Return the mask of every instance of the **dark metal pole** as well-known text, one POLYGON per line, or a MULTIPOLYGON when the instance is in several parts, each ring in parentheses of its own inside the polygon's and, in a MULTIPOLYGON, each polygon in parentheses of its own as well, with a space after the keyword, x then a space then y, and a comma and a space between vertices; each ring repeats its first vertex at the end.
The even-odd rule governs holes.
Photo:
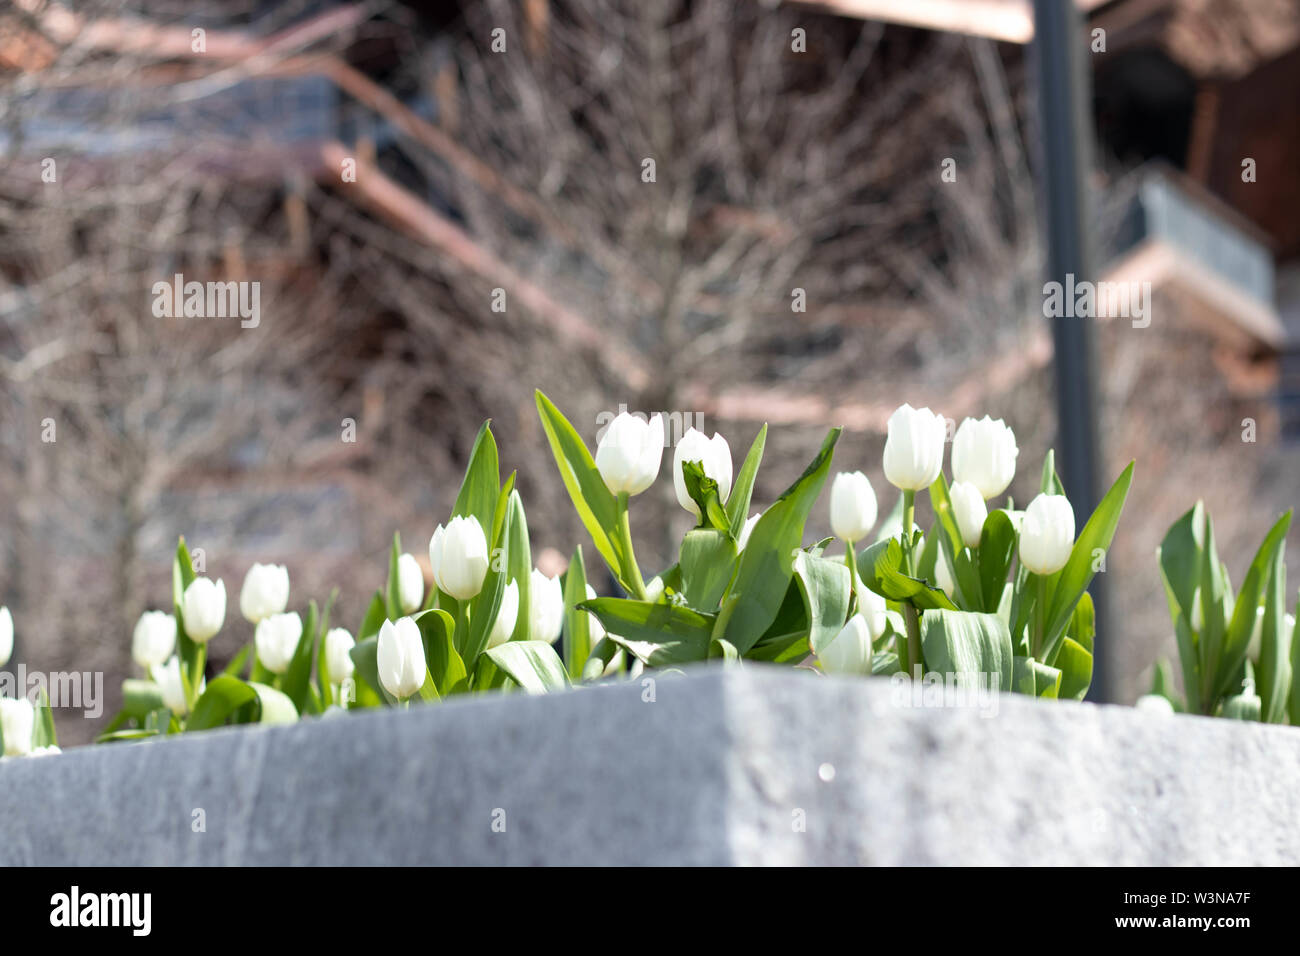
MULTIPOLYGON (((1066 291, 1075 283, 1093 279, 1086 197, 1091 154, 1090 76, 1086 59, 1088 49, 1081 16, 1073 0, 1034 0, 1035 28, 1033 48, 1041 142, 1042 193, 1045 211, 1047 280, 1059 282, 1066 291)), ((1098 438, 1093 317, 1068 315, 1052 318, 1058 421, 1058 461, 1062 479, 1080 527, 1099 501, 1098 479, 1101 454, 1098 438)), ((1088 697, 1093 700, 1114 700, 1113 672, 1115 645, 1109 623, 1104 574, 1095 576, 1091 591, 1096 606, 1097 628, 1093 682, 1088 697)))

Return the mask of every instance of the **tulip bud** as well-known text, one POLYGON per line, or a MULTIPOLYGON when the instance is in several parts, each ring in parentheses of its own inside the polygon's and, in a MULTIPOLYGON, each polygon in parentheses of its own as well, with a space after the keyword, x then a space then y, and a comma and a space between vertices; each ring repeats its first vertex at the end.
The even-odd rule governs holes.
POLYGON ((1176 712, 1171 702, 1164 695, 1154 694, 1148 694, 1139 697, 1134 705, 1137 709, 1155 713, 1172 714, 1176 712))
POLYGON ((27 756, 32 749, 35 712, 32 703, 27 698, 0 698, 0 731, 3 735, 4 749, 4 756, 27 756))
POLYGON ((385 621, 381 627, 378 638, 377 656, 378 674, 381 684, 392 695, 400 700, 404 700, 419 691, 424 682, 427 672, 426 658, 419 628, 411 617, 404 617, 395 622, 385 621))
POLYGON ((508 582, 503 590, 501 601, 488 641, 487 648, 495 647, 509 640, 513 633, 518 620, 519 602, 519 590, 517 582, 512 580, 508 582))
POLYGON ((955 481, 973 485, 985 500, 992 499, 1006 490, 1014 476, 1018 451, 1014 432, 1000 419, 994 420, 986 416, 982 419, 965 418, 954 437, 952 453, 952 467, 955 481))
MULTIPOLYGON (((590 644, 593 648, 597 642, 605 637, 606 632, 602 622, 599 619, 595 613, 588 612, 589 624, 589 636, 590 644)), ((591 584, 586 584, 586 596, 588 601, 595 600, 598 596, 591 584)))
MULTIPOLYGON (((1204 630, 1204 609, 1201 590, 1198 586, 1193 592, 1190 619, 1191 628, 1198 635, 1204 630)), ((1262 612, 1262 607, 1257 611, 1256 626, 1262 629, 1262 616, 1257 612, 1262 612)))
POLYGON ((0 667, 6 666, 12 656, 14 640, 14 628, 11 613, 7 607, 0 607, 0 667))
MULTIPOLYGON (((742 528, 737 538, 737 551, 743 551, 747 544, 753 529, 761 517, 761 513, 755 513, 748 518, 742 528)), ((660 586, 662 589, 662 583, 660 580, 660 586)))
POLYGON ((615 494, 626 493, 633 496, 648 489, 658 475, 664 444, 664 425, 662 415, 654 414, 648 422, 623 411, 608 425, 598 443, 595 463, 608 489, 615 494))
POLYGON ((350 632, 343 628, 332 628, 326 635, 324 647, 326 664, 331 682, 339 684, 351 677, 355 666, 349 652, 356 644, 350 632))
POLYGON ((536 568, 531 572, 530 587, 530 639, 554 643, 560 636, 565 608, 562 587, 558 577, 548 577, 536 568))
POLYGON ((226 607, 226 593, 223 580, 215 582, 205 577, 198 577, 185 589, 182 600, 182 617, 185 633, 189 638, 197 643, 206 643, 222 628, 226 607))
POLYGON ((147 672, 167 660, 174 653, 177 634, 177 628, 174 616, 158 610, 145 611, 139 619, 134 631, 132 645, 132 655, 134 662, 147 672))
POLYGON ((152 675, 159 689, 164 704, 174 715, 183 716, 187 714, 189 709, 181 676, 180 659, 174 655, 163 664, 153 670, 152 675))
POLYGON ((254 641, 258 658, 266 668, 274 674, 281 675, 285 673, 294 655, 302 635, 302 622, 300 616, 295 612, 274 615, 259 622, 255 630, 254 641))
POLYGON ((424 577, 416 559, 412 554, 402 553, 398 561, 398 586, 401 609, 406 614, 411 614, 422 606, 424 594, 424 577))
POLYGON ((733 478, 733 466, 729 446, 724 437, 717 433, 710 439, 695 428, 690 428, 681 438, 676 445, 673 462, 673 474, 674 488, 680 505, 698 518, 700 514, 699 507, 687 492, 682 466, 687 462, 701 462, 705 475, 717 482, 719 502, 726 503, 730 492, 733 478))
POLYGON ((872 642, 869 624, 862 614, 854 614, 835 637, 818 655, 824 669, 830 673, 862 674, 867 675, 871 673, 872 653, 872 642))
POLYGON ((254 624, 275 614, 283 613, 287 605, 289 594, 289 575, 284 565, 266 565, 255 563, 248 571, 240 594, 240 610, 245 619, 254 624))
POLYGON ((888 432, 883 459, 885 476, 890 483, 904 491, 915 491, 924 489, 934 482, 941 470, 946 438, 946 424, 943 418, 928 408, 914 409, 905 403, 893 413, 888 422, 888 432))
POLYGON ((439 524, 430 542, 430 558, 436 583, 441 590, 458 600, 467 600, 474 597, 481 591, 489 566, 488 546, 484 532, 475 516, 458 516, 451 519, 445 529, 439 524))
POLYGON ((869 480, 860 470, 850 473, 837 473, 832 485, 830 503, 830 516, 832 530, 835 536, 851 544, 864 538, 875 524, 877 517, 877 500, 869 480))
POLYGON ((985 499, 974 485, 965 482, 957 481, 949 490, 949 496, 957 525, 964 543, 967 547, 976 548, 980 543, 983 525, 988 515, 985 499))
POLYGON ((1019 547, 1020 562, 1032 572, 1041 575, 1049 575, 1061 570, 1069 559, 1074 539, 1075 524, 1073 510, 1066 496, 1040 494, 1030 502, 1022 518, 1019 547))
MULTIPOLYGON (((646 600, 653 603, 658 602, 663 595, 665 590, 665 584, 660 576, 656 576, 645 585, 646 600)), ((757 516, 751 519, 752 522, 757 516)))
POLYGON ((864 620, 867 625, 871 640, 875 641, 882 637, 886 631, 888 623, 888 609, 886 599, 865 586, 859 586, 857 590, 859 614, 864 620))
POLYGON ((951 598, 954 591, 953 573, 949 565, 945 554, 941 550, 936 559, 935 568, 936 582, 940 589, 951 598))

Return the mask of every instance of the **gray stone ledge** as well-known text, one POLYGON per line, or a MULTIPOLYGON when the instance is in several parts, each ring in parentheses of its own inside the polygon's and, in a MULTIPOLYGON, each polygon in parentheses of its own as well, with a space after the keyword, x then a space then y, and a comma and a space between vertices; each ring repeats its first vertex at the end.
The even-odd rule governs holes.
POLYGON ((376 711, 274 728, 234 728, 167 740, 82 748, 55 757, 4 761, 0 768, 0 865, 516 864, 1040 864, 1095 865, 1295 864, 1300 862, 1300 730, 1000 695, 994 717, 972 709, 904 707, 887 680, 840 679, 758 665, 742 670, 702 669, 683 677, 659 676, 651 703, 639 683, 591 688, 545 697, 474 698, 402 712, 376 711), (207 832, 191 832, 194 809, 204 809, 207 832), (506 832, 492 831, 497 808, 505 812, 506 832))

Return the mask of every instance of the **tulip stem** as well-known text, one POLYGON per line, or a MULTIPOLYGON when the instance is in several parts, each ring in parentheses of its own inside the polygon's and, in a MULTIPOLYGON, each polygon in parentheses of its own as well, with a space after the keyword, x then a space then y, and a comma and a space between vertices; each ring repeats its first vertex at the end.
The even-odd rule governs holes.
POLYGON ((197 650, 190 681, 190 697, 188 701, 188 709, 192 713, 196 704, 202 688, 202 683, 206 661, 206 643, 199 643, 197 650))
MULTIPOLYGON (((915 672, 921 663, 921 642, 919 613, 911 601, 904 601, 902 607, 907 633, 907 672, 909 677, 916 678, 915 672)), ((910 577, 916 577, 912 550, 915 504, 915 490, 903 490, 902 532, 903 566, 904 573, 910 577)))
POLYGON ((851 598, 856 598, 857 592, 858 576, 856 566, 856 558, 853 542, 845 540, 846 546, 845 563, 850 573, 850 594, 851 598))
POLYGON ((1047 608, 1047 595, 1048 575, 1034 575, 1037 579, 1034 614, 1034 643, 1032 656, 1043 663, 1049 663, 1039 656, 1044 650, 1043 645, 1047 608))
POLYGON ((629 507, 630 495, 625 492, 620 492, 617 497, 618 519, 618 531, 625 567, 621 569, 624 585, 629 587, 635 599, 643 601, 648 600, 644 581, 635 557, 630 528, 629 507))

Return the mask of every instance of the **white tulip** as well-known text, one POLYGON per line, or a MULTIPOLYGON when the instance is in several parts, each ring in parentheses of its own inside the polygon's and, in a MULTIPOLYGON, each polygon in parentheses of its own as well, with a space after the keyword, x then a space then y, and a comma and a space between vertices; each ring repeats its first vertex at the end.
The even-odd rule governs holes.
POLYGON ((698 518, 700 514, 699 507, 687 492, 682 466, 687 462, 701 462, 705 475, 716 482, 719 501, 725 503, 729 496, 733 479, 733 464, 728 443, 720 433, 715 433, 710 440, 703 433, 692 427, 679 440, 674 451, 673 466, 673 478, 676 495, 680 504, 698 518))
POLYGON ((862 614, 855 614, 821 652, 818 656, 826 672, 835 673, 862 674, 867 675, 871 673, 872 641, 870 626, 862 614))
POLYGON ((356 645, 353 636, 344 628, 333 628, 327 633, 324 644, 325 659, 331 683, 340 684, 352 676, 355 666, 349 652, 356 645))
POLYGON ((134 662, 147 672, 167 660, 174 653, 177 636, 177 629, 174 615, 157 610, 143 612, 134 630, 132 645, 132 655, 134 662))
POLYGON ((877 515, 877 500, 869 479, 860 470, 851 473, 843 472, 836 475, 831 488, 830 515, 832 531, 836 537, 850 543, 862 540, 876 523, 877 515))
MULTIPOLYGON (((590 644, 593 648, 599 640, 603 639, 606 633, 604 626, 599 619, 594 613, 588 612, 589 624, 589 636, 590 644)), ((598 595, 590 584, 586 584, 586 596, 589 601, 597 599, 598 595)))
POLYGON ((427 673, 427 668, 424 649, 418 625, 411 617, 404 617, 395 622, 385 621, 381 627, 378 638, 377 656, 378 674, 381 684, 391 695, 403 701, 417 692, 423 684, 427 673))
POLYGON ((509 581, 503 590, 501 601, 487 644, 489 648, 498 646, 509 640, 513 633, 517 624, 519 607, 519 588, 516 581, 509 581))
POLYGON ((4 756, 25 756, 32 752, 35 711, 31 702, 25 698, 0 698, 0 731, 3 735, 4 749, 4 756))
POLYGON ((240 610, 245 619, 254 624, 274 614, 283 613, 287 606, 289 594, 289 575, 286 567, 282 565, 266 565, 255 563, 248 571, 241 590, 240 601, 240 610))
MULTIPOLYGON (((655 576, 645 586, 646 600, 655 604, 663 596, 665 589, 665 584, 661 577, 655 576)), ((747 535, 742 530, 742 535, 747 541, 747 535)), ((749 520, 753 522, 757 515, 749 520)))
POLYGON ((1041 575, 1049 575, 1061 570, 1069 559, 1074 539, 1075 525, 1073 510, 1066 496, 1041 494, 1032 500, 1026 509, 1021 524, 1019 548, 1020 561, 1032 572, 1041 575))
POLYGON ((0 607, 0 667, 6 666, 12 656, 14 641, 14 627, 11 613, 7 607, 0 607))
MULTIPOLYGON (((737 540, 737 551, 742 551, 746 546, 750 537, 751 533, 761 516, 761 513, 755 513, 748 518, 742 528, 737 540)), ((662 581, 660 581, 660 588, 662 591, 662 581)))
POLYGON ((952 468, 955 481, 967 483, 974 486, 986 500, 994 498, 1006 490, 1014 477, 1018 450, 1014 433, 1001 419, 993 420, 987 415, 982 419, 966 418, 955 433, 952 452, 952 468))
POLYGON ((595 463, 608 489, 615 494, 626 493, 634 496, 648 489, 658 475, 664 446, 664 425, 661 413, 653 415, 648 422, 623 411, 607 427, 599 440, 595 458, 595 463))
POLYGON ((915 491, 924 489, 934 482, 941 470, 947 431, 945 420, 928 408, 914 409, 905 403, 893 413, 888 422, 888 432, 883 458, 884 474, 890 483, 904 491, 915 491))
POLYGON ((959 480, 953 484, 949 490, 949 495, 958 529, 966 546, 972 548, 979 547, 983 526, 988 514, 985 499, 974 485, 959 480))
POLYGON ((935 568, 936 582, 942 591, 952 598, 954 590, 953 574, 945 554, 941 550, 936 559, 935 568))
POLYGON ((423 603, 424 591, 424 580, 423 573, 414 555, 404 552, 398 559, 398 587, 401 607, 404 613, 410 614, 419 609, 423 603))
POLYGON ((865 586, 861 586, 857 589, 858 601, 858 615, 864 619, 868 627, 869 635, 872 641, 877 640, 883 636, 888 626, 888 606, 885 598, 865 586))
POLYGON ((441 590, 458 600, 469 600, 481 591, 489 566, 487 539, 482 528, 475 516, 458 516, 452 518, 446 527, 439 525, 430 541, 430 558, 436 583, 441 590))
POLYGON ((255 630, 254 641, 258 658, 267 669, 277 675, 285 674, 301 639, 303 626, 300 616, 295 612, 274 615, 259 622, 255 630))
POLYGON ((1173 714, 1177 712, 1170 701, 1162 695, 1156 694, 1147 694, 1139 697, 1134 705, 1138 709, 1154 713, 1173 714))
POLYGON ((189 709, 181 676, 181 666, 179 658, 174 655, 163 664, 153 669, 153 678, 159 689, 164 704, 174 715, 181 716, 187 714, 189 709))
POLYGON ((226 610, 226 592, 223 580, 214 581, 205 577, 198 577, 185 589, 182 600, 182 617, 185 633, 192 640, 198 643, 207 643, 222 627, 226 610))
POLYGON ((531 572, 530 587, 530 603, 529 614, 531 639, 554 643, 560 636, 565 608, 562 587, 558 577, 548 577, 536 568, 531 572))

